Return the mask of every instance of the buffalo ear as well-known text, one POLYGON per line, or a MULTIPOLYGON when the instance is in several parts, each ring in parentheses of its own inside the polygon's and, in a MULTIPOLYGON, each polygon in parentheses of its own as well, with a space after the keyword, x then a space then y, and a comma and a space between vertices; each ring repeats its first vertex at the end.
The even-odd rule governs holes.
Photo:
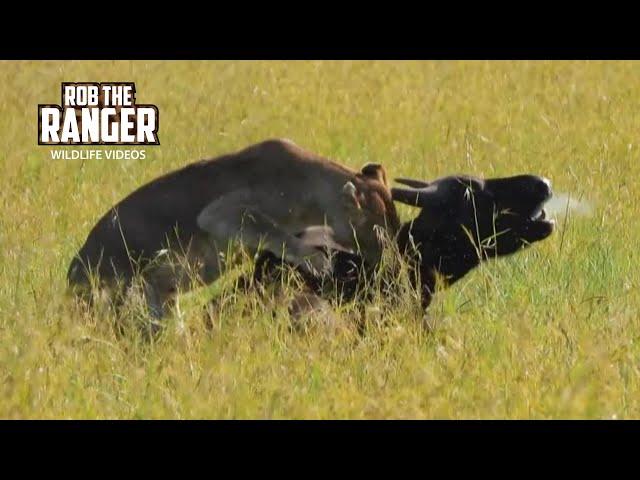
POLYGON ((397 188, 395 187, 391 189, 393 201, 394 200, 413 206, 417 206, 427 208, 439 207, 446 202, 446 190, 442 189, 438 183, 434 183, 424 188, 397 188))
POLYGON ((417 207, 421 206, 420 203, 420 190, 393 187, 391 190, 393 200, 405 204, 417 207))
POLYGON ((429 186, 429 183, 418 180, 402 178, 396 178, 395 181, 402 184, 415 188, 425 188, 429 186))
POLYGON ((385 169, 381 164, 375 163, 366 163, 362 168, 360 173, 364 176, 377 180, 387 187, 388 183, 385 169))

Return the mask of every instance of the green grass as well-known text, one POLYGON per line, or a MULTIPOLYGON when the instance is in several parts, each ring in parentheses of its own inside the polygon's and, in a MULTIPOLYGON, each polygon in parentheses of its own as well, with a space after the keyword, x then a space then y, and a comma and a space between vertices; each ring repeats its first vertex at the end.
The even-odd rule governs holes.
MULTIPOLYGON (((640 418, 640 305, 638 263, 640 171, 640 62, 9 62, 0 64, 0 183, 0 418, 640 418), (385 323, 374 323, 365 338, 320 329, 307 335, 289 333, 285 302, 264 308, 253 296, 228 298, 207 329, 198 295, 185 297, 180 316, 170 320, 167 333, 154 345, 115 335, 109 314, 86 314, 75 309, 64 294, 67 265, 97 219, 114 203, 142 183, 189 162, 239 149, 269 137, 287 137, 304 147, 356 168, 368 161, 383 162, 390 175, 427 179, 456 172, 493 176, 530 172, 550 177, 556 190, 587 198, 594 206, 593 217, 570 216, 549 239, 516 256, 483 265, 450 289, 437 295, 430 312, 436 329, 429 334, 420 327, 417 303, 409 294, 394 308, 378 297, 373 305, 385 312, 385 323), (158 104, 160 112, 160 147, 147 147, 146 161, 51 161, 48 147, 37 146, 37 103, 59 103, 60 81, 136 81, 138 102, 158 104)), ((349 305, 337 313, 344 322, 354 322, 355 313, 349 305)), ((404 206, 400 216, 410 218, 413 212, 404 206)))

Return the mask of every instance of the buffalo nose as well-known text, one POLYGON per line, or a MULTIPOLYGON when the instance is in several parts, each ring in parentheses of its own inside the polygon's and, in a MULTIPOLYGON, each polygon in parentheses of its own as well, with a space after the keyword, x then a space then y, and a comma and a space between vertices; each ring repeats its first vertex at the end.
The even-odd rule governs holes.
POLYGON ((536 185, 536 191, 540 193, 545 199, 551 197, 552 193, 551 181, 545 177, 539 177, 539 181, 536 185))

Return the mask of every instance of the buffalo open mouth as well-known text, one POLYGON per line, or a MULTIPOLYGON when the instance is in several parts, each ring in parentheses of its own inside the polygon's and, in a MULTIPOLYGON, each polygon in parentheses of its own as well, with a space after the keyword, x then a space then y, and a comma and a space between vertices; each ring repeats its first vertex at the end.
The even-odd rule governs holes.
POLYGON ((547 218, 547 212, 544 207, 545 205, 550 199, 552 195, 549 193, 533 210, 528 216, 529 221, 535 223, 547 224, 551 226, 555 225, 555 220, 547 218))
POLYGON ((529 220, 533 222, 541 222, 554 224, 556 220, 552 219, 548 219, 546 211, 541 204, 539 207, 535 209, 533 213, 529 216, 529 220))
POLYGON ((502 211, 508 215, 514 215, 517 217, 521 218, 523 223, 543 223, 554 224, 555 220, 547 217, 547 212, 544 207, 544 206, 547 201, 546 199, 538 204, 534 208, 530 208, 524 211, 520 210, 512 209, 508 208, 502 211))
POLYGON ((552 234, 556 226, 555 219, 548 217, 548 213, 544 207, 546 203, 552 196, 549 194, 534 204, 524 207, 509 209, 505 209, 504 223, 500 223, 507 233, 509 230, 512 234, 528 243, 536 242, 544 239, 552 234))
POLYGON ((549 218, 545 209, 544 206, 548 198, 547 198, 536 206, 531 213, 527 215, 523 215, 524 222, 523 223, 521 233, 522 237, 529 242, 542 240, 550 235, 555 228, 555 219, 549 218))

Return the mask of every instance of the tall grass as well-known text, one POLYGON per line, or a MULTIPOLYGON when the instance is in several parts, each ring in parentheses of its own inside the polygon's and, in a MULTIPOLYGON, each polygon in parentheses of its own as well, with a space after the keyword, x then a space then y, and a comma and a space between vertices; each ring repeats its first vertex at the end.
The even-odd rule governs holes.
MULTIPOLYGON (((640 62, 1 62, 0 67, 0 164, 0 418, 634 418, 640 416, 638 253, 640 92, 640 62), (303 335, 290 332, 287 301, 266 304, 253 295, 235 295, 224 283, 181 297, 179 313, 170 319, 166 333, 153 343, 115 332, 111 312, 77 310, 64 292, 67 265, 97 219, 113 204, 145 181, 190 162, 235 150, 269 137, 287 137, 304 147, 356 168, 369 161, 384 163, 390 175, 426 179, 457 172, 491 176, 528 172, 549 176, 555 189, 592 203, 593 216, 560 218, 555 235, 521 254, 482 265, 450 289, 437 295, 430 309, 431 331, 421 328, 417 297, 407 290, 399 303, 378 296, 367 309, 369 328, 363 338, 346 331, 318 329, 303 335), (160 147, 146 147, 147 159, 132 161, 52 161, 47 147, 37 147, 37 103, 58 103, 61 81, 136 81, 138 102, 156 104, 160 111, 160 147), (223 300, 204 310, 209 295, 223 300)), ((348 326, 360 313, 354 305, 337 307, 335 315, 348 326)), ((404 220, 415 213, 405 205, 399 210, 404 220)))

